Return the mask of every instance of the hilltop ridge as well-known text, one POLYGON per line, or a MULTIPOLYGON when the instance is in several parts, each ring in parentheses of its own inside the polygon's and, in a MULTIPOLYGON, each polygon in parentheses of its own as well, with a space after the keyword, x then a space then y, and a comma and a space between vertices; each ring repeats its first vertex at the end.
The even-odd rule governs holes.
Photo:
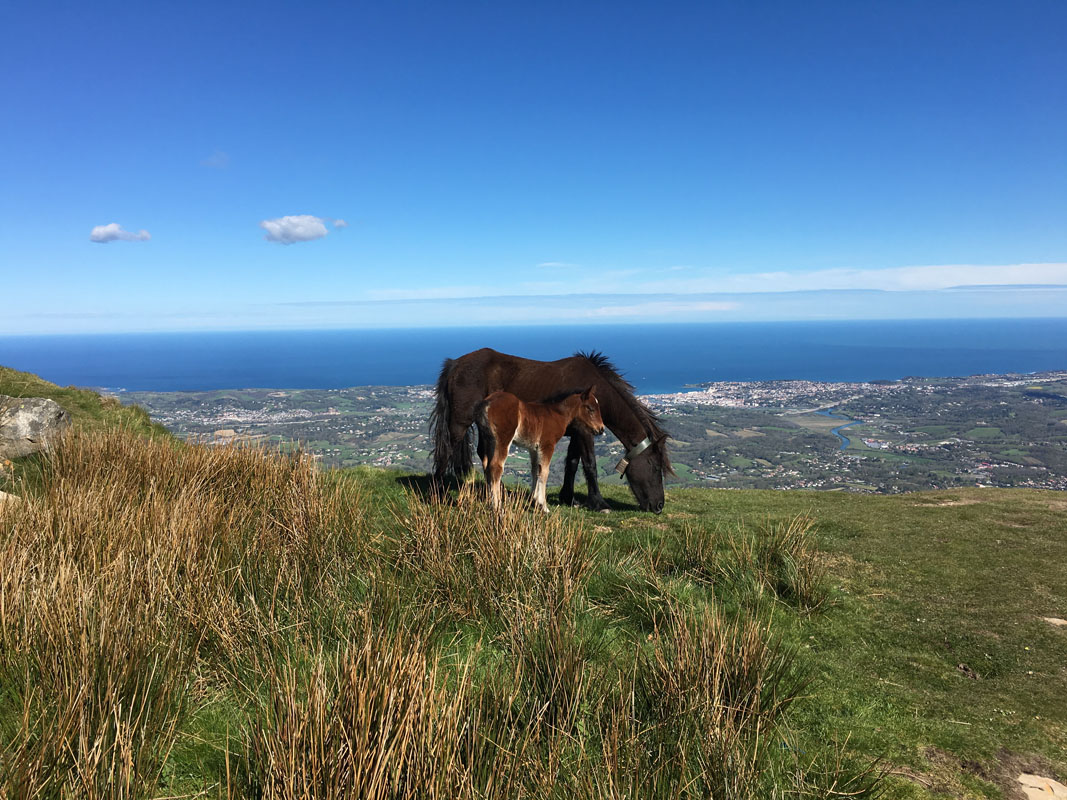
POLYGON ((116 397, 102 395, 92 390, 72 386, 61 387, 34 374, 0 366, 0 394, 18 398, 39 397, 47 398, 55 401, 70 413, 75 427, 85 430, 99 430, 107 427, 120 426, 135 432, 153 436, 170 436, 164 425, 153 422, 145 409, 135 405, 122 405, 116 397))

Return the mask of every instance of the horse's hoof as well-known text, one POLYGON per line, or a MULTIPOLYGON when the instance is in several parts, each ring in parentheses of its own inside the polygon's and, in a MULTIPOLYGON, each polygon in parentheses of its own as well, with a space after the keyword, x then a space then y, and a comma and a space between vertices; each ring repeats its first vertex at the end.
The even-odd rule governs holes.
POLYGON ((611 509, 606 507, 604 508, 598 509, 598 513, 606 514, 610 513, 611 509))

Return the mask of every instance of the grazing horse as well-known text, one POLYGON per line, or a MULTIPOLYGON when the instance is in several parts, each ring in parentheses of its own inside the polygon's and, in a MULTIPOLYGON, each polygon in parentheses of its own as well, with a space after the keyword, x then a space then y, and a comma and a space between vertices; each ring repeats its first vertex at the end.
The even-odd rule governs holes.
POLYGON ((551 459, 556 445, 574 421, 578 420, 596 434, 603 433, 604 425, 593 387, 581 392, 571 392, 555 403, 527 403, 509 392, 497 391, 489 395, 476 409, 475 418, 479 434, 478 449, 493 505, 499 508, 501 501, 501 479, 512 441, 529 450, 531 462, 531 490, 534 505, 547 513, 546 487, 551 459))
MULTIPOLYGON (((441 486, 449 473, 463 480, 472 470, 471 430, 477 405, 494 391, 507 391, 527 402, 541 402, 559 396, 560 392, 576 386, 590 386, 595 390, 604 423, 625 447, 625 456, 616 469, 628 482, 641 509, 660 513, 664 505, 663 474, 673 474, 665 445, 668 434, 660 427, 658 417, 634 395, 633 387, 621 377, 609 360, 602 353, 582 353, 552 362, 535 361, 484 348, 444 362, 436 387, 436 404, 430 419, 434 442, 434 481, 441 486)), ((572 422, 565 432, 570 438, 560 502, 572 504, 577 466, 582 465, 588 488, 587 507, 603 512, 609 509, 599 490, 592 431, 579 422, 572 422)))

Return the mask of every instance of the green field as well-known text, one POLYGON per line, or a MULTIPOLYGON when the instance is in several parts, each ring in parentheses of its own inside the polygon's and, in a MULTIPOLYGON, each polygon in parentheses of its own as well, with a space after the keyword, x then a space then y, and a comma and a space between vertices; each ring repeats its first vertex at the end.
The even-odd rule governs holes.
POLYGON ((997 439, 1003 437, 1003 432, 999 427, 991 426, 974 427, 964 433, 965 437, 975 440, 980 441, 997 439))

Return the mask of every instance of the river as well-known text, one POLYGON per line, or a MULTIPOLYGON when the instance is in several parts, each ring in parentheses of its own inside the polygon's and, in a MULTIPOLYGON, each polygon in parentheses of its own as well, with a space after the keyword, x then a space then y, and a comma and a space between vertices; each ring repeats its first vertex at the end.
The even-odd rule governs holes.
MULTIPOLYGON (((844 451, 850 446, 850 439, 840 432, 842 429, 862 423, 859 421, 848 421, 844 424, 836 427, 830 430, 841 442, 839 450, 844 451)), ((832 410, 821 410, 816 413, 837 419, 846 420, 849 418, 832 413, 832 410)))

